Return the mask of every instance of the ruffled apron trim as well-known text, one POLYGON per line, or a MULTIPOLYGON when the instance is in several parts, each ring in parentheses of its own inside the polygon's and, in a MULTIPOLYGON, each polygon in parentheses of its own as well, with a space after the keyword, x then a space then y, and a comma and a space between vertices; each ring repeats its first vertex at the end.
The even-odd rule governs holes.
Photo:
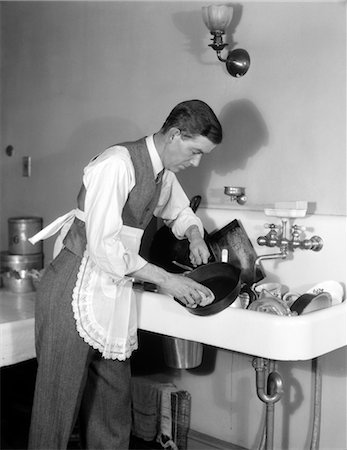
MULTIPOLYGON (((136 302, 132 287, 133 279, 128 277, 117 279, 99 269, 91 259, 86 249, 82 259, 72 297, 72 307, 78 333, 85 342, 93 348, 99 351, 105 359, 122 360, 129 358, 132 352, 138 348, 137 333, 137 319, 136 302)), ((54 221, 28 240, 33 244, 60 232, 54 247, 54 257, 59 253, 63 245, 63 240, 69 229, 75 217, 83 221, 85 220, 84 212, 78 209, 74 209, 54 221)), ((138 252, 140 245, 143 230, 127 226, 123 226, 121 233, 123 243, 134 251, 138 252)))
POLYGON ((78 333, 83 340, 92 347, 100 352, 105 359, 122 360, 129 358, 132 352, 138 348, 137 331, 137 321, 136 300, 132 288, 133 279, 128 277, 118 280, 105 273, 100 271, 90 258, 86 249, 82 260, 72 298, 72 307, 78 333))

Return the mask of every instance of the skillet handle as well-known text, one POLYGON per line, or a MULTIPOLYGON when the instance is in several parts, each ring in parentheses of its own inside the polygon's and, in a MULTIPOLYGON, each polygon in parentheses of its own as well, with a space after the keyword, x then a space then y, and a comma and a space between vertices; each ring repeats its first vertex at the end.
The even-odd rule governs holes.
POLYGON ((244 293, 248 294, 249 298, 249 303, 250 303, 254 302, 257 298, 255 293, 252 289, 251 287, 246 284, 241 285, 240 294, 244 293))
POLYGON ((201 196, 199 195, 195 195, 190 201, 190 206, 194 213, 196 212, 199 206, 201 201, 201 196))

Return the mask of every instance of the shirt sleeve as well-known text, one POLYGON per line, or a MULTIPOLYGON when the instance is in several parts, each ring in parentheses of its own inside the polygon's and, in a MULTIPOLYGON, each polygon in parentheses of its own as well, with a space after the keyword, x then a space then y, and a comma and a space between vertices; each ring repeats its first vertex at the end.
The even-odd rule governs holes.
POLYGON ((162 188, 158 204, 154 212, 154 215, 163 219, 166 225, 170 227, 177 239, 184 239, 186 230, 191 226, 195 225, 199 228, 201 235, 204 236, 204 232, 203 225, 201 221, 192 210, 189 205, 189 200, 173 172, 166 170, 163 177, 162 188))
POLYGON ((123 226, 122 212, 130 191, 135 186, 135 173, 128 150, 123 147, 117 146, 106 150, 96 158, 85 168, 83 180, 86 189, 85 208, 85 218, 87 242, 89 255, 101 270, 115 277, 122 278, 126 275, 142 268, 147 262, 138 255, 138 251, 140 240, 139 230, 123 226), (129 244, 136 241, 138 246, 129 244), (129 239, 129 234, 133 234, 133 239, 129 239))

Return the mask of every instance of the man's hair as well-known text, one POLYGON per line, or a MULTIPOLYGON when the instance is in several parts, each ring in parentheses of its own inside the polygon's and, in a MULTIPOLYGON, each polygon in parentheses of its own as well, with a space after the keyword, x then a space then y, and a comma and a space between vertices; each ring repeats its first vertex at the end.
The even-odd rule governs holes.
POLYGON ((200 135, 205 137, 215 144, 219 144, 222 140, 222 128, 218 119, 211 108, 204 102, 200 100, 189 100, 180 103, 174 107, 165 121, 160 131, 165 134, 170 128, 175 127, 180 130, 183 138, 191 138, 200 135))

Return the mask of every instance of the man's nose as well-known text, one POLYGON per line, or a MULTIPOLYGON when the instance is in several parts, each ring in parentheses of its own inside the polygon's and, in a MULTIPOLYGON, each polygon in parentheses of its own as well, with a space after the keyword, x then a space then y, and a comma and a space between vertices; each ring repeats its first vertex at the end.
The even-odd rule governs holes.
POLYGON ((191 165, 195 167, 198 167, 200 163, 201 157, 203 155, 199 154, 197 154, 193 156, 191 160, 191 165))

